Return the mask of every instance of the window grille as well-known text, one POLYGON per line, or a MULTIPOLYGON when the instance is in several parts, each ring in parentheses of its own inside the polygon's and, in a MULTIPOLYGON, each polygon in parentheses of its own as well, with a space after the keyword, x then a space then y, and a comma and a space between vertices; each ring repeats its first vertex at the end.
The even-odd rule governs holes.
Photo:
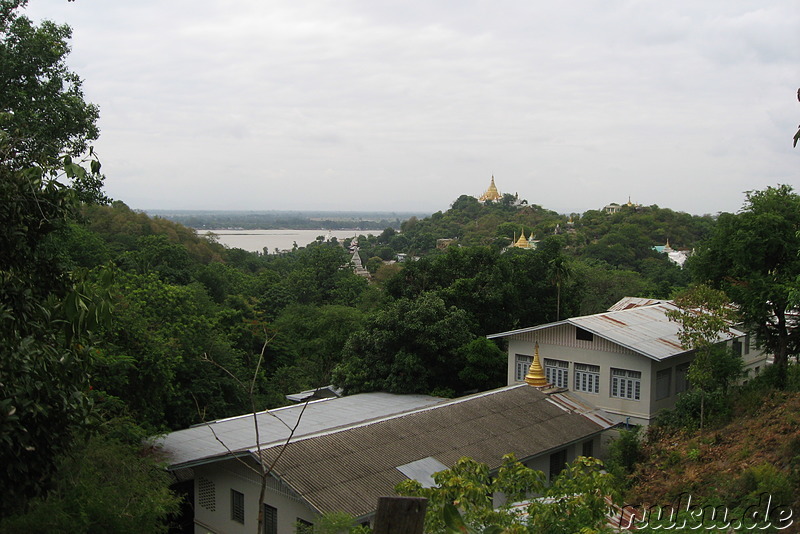
POLYGON ((278 534, 278 518, 277 516, 278 512, 277 508, 271 506, 267 504, 264 504, 264 511, 263 534, 278 534))
POLYGON ((557 387, 569 388, 568 375, 569 362, 565 361, 555 360, 545 358, 544 360, 545 374, 547 381, 557 387))
POLYGON ((594 365, 575 363, 575 373, 574 390, 579 391, 598 394, 599 390, 600 370, 599 366, 594 365))
POLYGON ((611 397, 633 400, 640 400, 641 380, 641 372, 637 371, 618 369, 611 368, 611 397))
POLYGON ((244 494, 235 490, 231 489, 231 520, 244 524, 245 523, 244 500, 244 494))
POLYGON ((515 377, 516 382, 523 382, 530 366, 533 360, 534 359, 530 356, 521 355, 517 354, 516 356, 515 377))
POLYGON ((214 482, 204 477, 200 477, 198 480, 198 504, 205 509, 212 512, 216 511, 216 498, 214 482))

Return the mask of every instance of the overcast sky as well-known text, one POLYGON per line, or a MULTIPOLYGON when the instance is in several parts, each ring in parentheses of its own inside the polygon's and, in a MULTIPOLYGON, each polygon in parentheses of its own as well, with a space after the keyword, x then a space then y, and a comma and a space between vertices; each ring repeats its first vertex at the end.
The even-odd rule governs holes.
POLYGON ((800 2, 796 0, 547 1, 409 0, 167 0, 31 0, 26 15, 69 24, 73 29, 71 68, 83 78, 86 98, 100 107, 101 138, 96 144, 107 178, 106 193, 136 209, 202 209, 446 210, 460 194, 481 195, 493 174, 499 189, 561 213, 580 212, 627 200, 698 214, 739 210, 746 191, 785 182, 799 187, 800 149, 791 146, 800 118, 800 2))

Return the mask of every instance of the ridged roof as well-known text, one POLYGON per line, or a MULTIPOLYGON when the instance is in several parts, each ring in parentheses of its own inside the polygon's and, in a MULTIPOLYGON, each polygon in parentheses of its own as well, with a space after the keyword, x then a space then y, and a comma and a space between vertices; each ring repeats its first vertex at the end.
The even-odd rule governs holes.
MULTIPOLYGON (((510 337, 565 324, 570 324, 583 329, 642 355, 658 361, 687 352, 678 338, 680 324, 670 320, 665 313, 669 310, 678 310, 676 306, 669 301, 660 301, 656 304, 647 305, 635 298, 627 302, 628 307, 598 314, 576 317, 557 322, 490 335, 486 338, 510 337)), ((731 332, 721 337, 720 341, 744 335, 744 333, 732 328, 731 332)), ((627 299, 624 299, 613 306, 616 308, 627 299)))
POLYGON ((496 468, 501 465, 503 455, 513 453, 521 460, 559 449, 570 443, 587 439, 612 425, 601 413, 564 394, 548 394, 523 384, 487 392, 376 421, 321 434, 290 443, 282 453, 277 446, 262 452, 263 459, 269 463, 280 453, 274 474, 319 512, 344 511, 358 517, 374 512, 378 496, 394 494, 394 486, 407 478, 398 468, 427 458, 448 466, 467 456, 496 468))

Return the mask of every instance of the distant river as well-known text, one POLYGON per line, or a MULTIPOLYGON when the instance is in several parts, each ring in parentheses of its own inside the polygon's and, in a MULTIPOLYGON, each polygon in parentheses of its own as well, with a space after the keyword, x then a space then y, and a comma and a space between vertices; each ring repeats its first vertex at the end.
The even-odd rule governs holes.
MULTIPOLYGON (((217 236, 220 243, 231 248, 239 248, 254 252, 263 252, 265 247, 271 255, 275 253, 275 249, 282 250, 291 250, 295 241, 299 247, 303 247, 312 242, 321 235, 327 238, 336 237, 339 241, 359 235, 367 235, 370 231, 352 230, 327 230, 286 229, 282 230, 214 230, 210 231, 217 236)), ((206 231, 198 230, 198 235, 205 235, 206 231)))

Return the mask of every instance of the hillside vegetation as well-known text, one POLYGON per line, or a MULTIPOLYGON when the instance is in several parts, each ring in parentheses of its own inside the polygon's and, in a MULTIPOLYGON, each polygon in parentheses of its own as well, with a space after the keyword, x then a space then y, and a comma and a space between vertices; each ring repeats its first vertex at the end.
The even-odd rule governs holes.
MULTIPOLYGON (((637 506, 641 510, 677 507, 684 511, 690 496, 692 505, 706 508, 704 528, 723 525, 722 511, 728 511, 729 518, 742 518, 745 510, 764 512, 768 500, 773 510, 788 507, 796 511, 800 506, 800 379, 800 369, 794 364, 790 369, 789 387, 780 391, 771 386, 776 382, 773 369, 746 384, 735 388, 716 405, 718 412, 715 423, 701 430, 694 425, 678 426, 658 422, 647 430, 638 447, 630 447, 630 436, 625 436, 626 448, 615 445, 615 459, 619 461, 621 449, 625 449, 625 458, 635 461, 629 474, 621 477, 626 480, 625 503, 637 506), (710 509, 717 507, 717 522, 711 521, 710 509)), ((795 516, 789 524, 779 522, 774 514, 770 531, 799 532, 800 526, 795 516)), ((691 523, 681 532, 697 531, 697 523, 691 523)), ((650 513, 650 528, 659 524, 650 513)), ((661 524, 663 528, 671 522, 665 517, 661 524)), ((761 526, 766 526, 762 515, 761 526)), ((646 532, 660 530, 647 528, 646 532)))

